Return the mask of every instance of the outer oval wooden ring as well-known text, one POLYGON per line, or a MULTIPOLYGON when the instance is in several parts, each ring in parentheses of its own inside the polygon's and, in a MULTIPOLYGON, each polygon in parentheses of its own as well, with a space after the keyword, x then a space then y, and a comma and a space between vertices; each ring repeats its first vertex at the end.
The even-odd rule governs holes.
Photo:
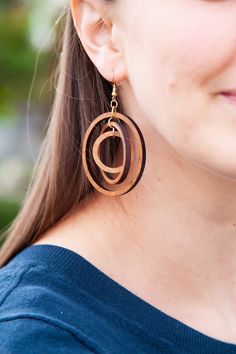
POLYGON ((140 179, 143 173, 145 167, 146 161, 146 151, 145 142, 141 132, 137 124, 133 120, 133 119, 118 112, 113 112, 113 116, 117 117, 126 123, 132 130, 137 141, 139 146, 138 149, 138 163, 137 170, 135 174, 135 178, 132 178, 130 182, 122 188, 118 189, 120 190, 111 191, 107 189, 98 183, 95 182, 96 176, 92 176, 92 170, 90 173, 87 158, 87 143, 89 146, 90 139, 91 139, 90 135, 93 131, 97 124, 104 119, 111 117, 111 112, 105 112, 99 116, 91 123, 86 132, 84 136, 82 147, 82 161, 83 165, 86 175, 90 182, 94 187, 96 189, 100 192, 108 196, 116 196, 125 194, 132 190, 136 186, 140 179))

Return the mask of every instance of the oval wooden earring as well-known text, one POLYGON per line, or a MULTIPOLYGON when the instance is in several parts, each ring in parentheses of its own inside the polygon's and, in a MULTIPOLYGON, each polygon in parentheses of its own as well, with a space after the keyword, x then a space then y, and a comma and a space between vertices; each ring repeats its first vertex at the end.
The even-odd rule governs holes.
POLYGON ((101 114, 91 123, 86 132, 83 140, 82 149, 82 162, 87 177, 96 190, 108 196, 116 196, 126 194, 134 188, 140 180, 144 170, 146 161, 146 149, 143 136, 137 124, 129 117, 115 111, 118 104, 115 97, 117 97, 115 83, 113 85, 112 99, 111 103, 112 111, 101 114), (121 165, 117 167, 105 165, 101 160, 101 145, 106 139, 116 137, 120 138, 122 145, 123 157, 121 165), (98 129, 100 129, 99 134, 95 141, 93 139, 95 132, 97 135, 98 129), (114 178, 111 176, 115 174, 119 174, 114 178), (101 123, 104 123, 101 129, 101 123), (114 121, 110 119, 116 119, 114 121), (112 130, 107 129, 112 128, 112 130))

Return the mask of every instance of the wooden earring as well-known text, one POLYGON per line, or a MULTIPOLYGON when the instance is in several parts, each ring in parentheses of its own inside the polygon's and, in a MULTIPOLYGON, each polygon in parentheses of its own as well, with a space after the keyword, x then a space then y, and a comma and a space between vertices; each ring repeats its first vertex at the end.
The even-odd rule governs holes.
POLYGON ((118 104, 116 98, 117 94, 116 89, 116 84, 113 83, 112 99, 110 104, 112 109, 111 112, 106 112, 98 116, 89 126, 84 136, 82 147, 82 161, 85 173, 90 182, 96 190, 108 196, 116 196, 126 194, 134 188, 140 180, 144 170, 146 161, 146 150, 144 138, 138 126, 131 118, 116 111, 118 104), (106 166, 101 160, 102 145, 105 139, 117 137, 121 139, 122 145, 123 158, 121 166, 106 166), (98 137, 93 138, 99 132, 98 137), (118 174, 115 178, 111 176, 118 174))

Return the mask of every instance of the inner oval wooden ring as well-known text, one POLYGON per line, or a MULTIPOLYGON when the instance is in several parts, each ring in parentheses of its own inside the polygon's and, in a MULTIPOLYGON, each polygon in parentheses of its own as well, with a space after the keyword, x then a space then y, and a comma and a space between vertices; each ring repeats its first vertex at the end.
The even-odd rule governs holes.
MULTIPOLYGON (((117 167, 110 167, 104 164, 103 163, 100 158, 100 152, 99 150, 101 142, 107 138, 114 136, 112 131, 107 131, 98 137, 94 143, 92 151, 93 151, 93 157, 96 163, 101 170, 112 173, 119 173, 122 169, 122 165, 121 165, 117 167)), ((114 135, 118 137, 120 137, 119 132, 114 132, 114 135)))
POLYGON ((102 127, 101 134, 94 143, 93 148, 93 157, 100 169, 100 171, 107 183, 114 185, 115 184, 123 182, 127 176, 129 171, 131 157, 130 144, 128 135, 126 131, 122 126, 122 125, 114 121, 111 121, 109 126, 109 123, 107 123, 102 127), (108 137, 112 137, 114 135, 121 138, 123 145, 123 158, 122 165, 115 167, 110 167, 103 164, 100 158, 100 145, 102 141, 108 137), (110 172, 111 174, 118 173, 120 174, 115 178, 109 178, 105 172, 110 172), (118 130, 114 132, 110 131, 103 133, 106 129, 112 127, 118 130))
POLYGON ((122 170, 118 176, 115 179, 107 176, 107 175, 104 171, 100 171, 103 176, 104 180, 108 183, 113 185, 122 183, 126 178, 128 174, 130 169, 131 159, 131 152, 130 141, 129 136, 126 129, 123 127, 123 123, 120 123, 119 119, 118 120, 119 122, 113 121, 111 122, 109 118, 108 126, 115 127, 118 131, 123 144, 123 155, 122 166, 122 170))

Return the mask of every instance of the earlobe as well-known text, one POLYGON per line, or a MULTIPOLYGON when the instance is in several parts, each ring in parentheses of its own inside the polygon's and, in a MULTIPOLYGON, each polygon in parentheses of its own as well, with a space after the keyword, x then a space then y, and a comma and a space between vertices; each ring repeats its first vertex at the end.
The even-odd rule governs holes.
MULTIPOLYGON (((117 76, 120 71, 119 69, 121 57, 120 53, 116 44, 112 42, 112 35, 113 25, 108 16, 109 9, 102 0, 71 0, 71 11, 73 18, 73 20, 77 33, 84 48, 89 57, 99 71, 108 81, 112 81, 112 72, 113 68, 116 68, 117 76)), ((122 81, 124 78, 116 77, 116 81, 122 81)))

